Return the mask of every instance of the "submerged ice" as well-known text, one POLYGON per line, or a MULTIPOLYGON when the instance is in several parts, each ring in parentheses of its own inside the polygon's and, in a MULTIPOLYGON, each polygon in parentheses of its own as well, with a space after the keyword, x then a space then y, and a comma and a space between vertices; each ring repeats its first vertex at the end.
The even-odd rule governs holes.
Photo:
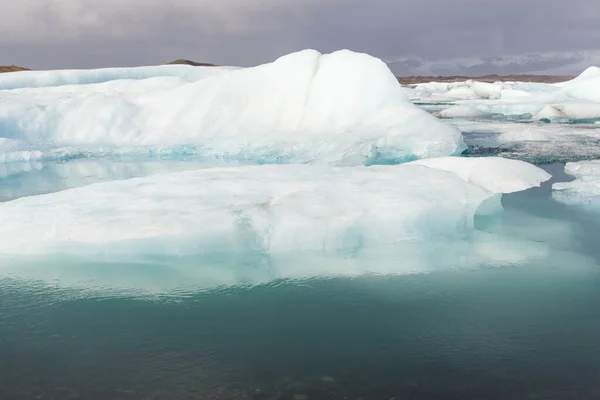
POLYGON ((176 67, 85 71, 49 72, 28 72, 1 78, 0 87, 31 86, 14 90, 0 90, 0 161, 72 158, 113 154, 174 155, 185 157, 231 159, 257 163, 315 162, 347 165, 389 163, 424 158, 459 154, 466 148, 458 130, 439 121, 410 102, 394 76, 383 62, 367 55, 344 51, 323 55, 315 51, 304 51, 283 57, 272 63, 252 68, 203 68, 195 72, 185 67, 176 67))

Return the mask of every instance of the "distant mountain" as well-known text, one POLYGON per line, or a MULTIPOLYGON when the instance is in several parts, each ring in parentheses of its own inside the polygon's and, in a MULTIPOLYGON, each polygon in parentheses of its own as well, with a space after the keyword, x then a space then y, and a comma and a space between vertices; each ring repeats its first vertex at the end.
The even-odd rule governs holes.
POLYGON ((472 76, 420 76, 398 77, 398 81, 402 84, 407 85, 432 82, 463 82, 469 80, 473 80, 492 83, 500 81, 504 82, 508 81, 527 82, 544 83, 549 84, 568 81, 576 77, 572 75, 549 75, 527 74, 517 74, 513 75, 494 75, 472 76))
POLYGON ((201 63, 183 59, 179 59, 168 63, 169 64, 181 64, 195 66, 216 66, 218 65, 207 63, 201 63))
POLYGON ((488 58, 461 58, 433 61, 416 58, 394 58, 385 60, 395 74, 402 76, 466 76, 503 75, 577 75, 590 66, 600 66, 600 50, 595 51, 538 53, 488 58))
POLYGON ((0 66, 0 73, 9 72, 26 71, 30 69, 12 65, 14 66, 0 66))

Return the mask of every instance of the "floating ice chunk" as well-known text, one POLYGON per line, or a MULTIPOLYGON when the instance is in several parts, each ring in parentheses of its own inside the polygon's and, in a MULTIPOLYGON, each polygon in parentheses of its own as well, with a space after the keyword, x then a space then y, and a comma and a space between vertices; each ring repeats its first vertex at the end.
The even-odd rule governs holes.
POLYGON ((571 182, 559 182, 553 184, 553 197, 558 200, 567 204, 600 206, 600 160, 594 160, 590 161, 572 162, 566 164, 565 172, 577 178, 571 182))
POLYGON ((534 114, 534 118, 539 119, 557 120, 566 119, 572 120, 591 119, 600 118, 600 103, 565 103, 563 104, 556 104, 544 106, 541 110, 534 114))
POLYGON ((476 107, 464 105, 459 105, 450 107, 439 112, 437 115, 442 118, 475 118, 487 115, 489 114, 476 108, 476 107))
POLYGON ((482 99, 500 99, 503 87, 502 83, 491 84, 493 83, 479 82, 476 81, 471 84, 471 88, 478 97, 482 99))
POLYGON ((562 111, 560 106, 545 105, 539 112, 535 113, 534 118, 541 119, 548 119, 550 120, 563 119, 567 118, 566 114, 562 111))
POLYGON ((461 87, 456 87, 449 90, 448 92, 442 93, 442 96, 451 98, 456 100, 460 100, 479 99, 479 95, 471 88, 467 86, 461 87))
POLYGON ((591 66, 588 68, 578 76, 575 80, 580 80, 594 78, 600 78, 600 68, 596 66, 591 66))
POLYGON ((591 79, 600 78, 600 68, 596 66, 590 66, 579 75, 573 79, 568 81, 556 83, 551 86, 561 87, 561 88, 577 82, 583 81, 591 79))
POLYGON ((493 193, 511 193, 528 189, 534 187, 538 187, 542 183, 550 179, 551 175, 541 169, 523 161, 506 159, 499 157, 472 158, 454 157, 442 157, 428 160, 420 160, 409 163, 409 165, 422 165, 431 168, 453 172, 467 182, 474 183, 493 193))
POLYGON ((315 165, 281 165, 217 168, 153 175, 148 177, 94 184, 51 194, 27 197, 0 204, 0 253, 13 254, 59 253, 98 254, 166 254, 177 255, 252 252, 275 254, 297 251, 316 251, 324 254, 355 253, 396 246, 398 242, 416 240, 451 240, 469 235, 473 229, 474 217, 482 203, 499 193, 525 189, 546 178, 545 172, 525 163, 501 159, 485 160, 451 158, 435 161, 426 166, 416 164, 392 166, 339 168, 315 165))
POLYGON ((531 93, 528 92, 523 90, 519 90, 511 88, 503 90, 502 90, 500 94, 500 98, 507 100, 523 99, 531 97, 531 93))
POLYGON ((439 101, 443 99, 447 101, 473 101, 527 98, 542 93, 556 92, 560 89, 548 85, 502 82, 491 83, 475 81, 465 81, 467 82, 441 83, 428 83, 415 85, 411 88, 410 93, 411 98, 423 101, 439 101))
POLYGON ((39 151, 45 156, 56 154, 56 149, 66 149, 73 154, 84 153, 89 155, 114 152, 182 151, 199 157, 216 156, 262 162, 316 162, 350 164, 366 164, 459 154, 466 148, 459 131, 447 125, 412 104, 392 73, 382 61, 367 55, 344 51, 323 55, 315 51, 304 51, 283 57, 270 64, 244 69, 224 70, 189 83, 174 82, 156 78, 133 83, 120 81, 85 86, 78 90, 76 86, 8 91, 0 91, 0 135, 20 143, 13 151, 39 151))
POLYGON ((573 98, 580 100, 589 101, 600 102, 600 77, 586 79, 573 81, 568 83, 563 87, 563 91, 573 98))
MULTIPOLYGON (((600 117, 600 76, 595 68, 590 68, 574 80, 559 84, 507 83, 489 83, 473 81, 451 83, 446 87, 430 84, 416 85, 411 93, 411 98, 416 101, 423 102, 450 101, 459 106, 470 107, 486 114, 500 114, 512 116, 530 114, 539 119, 559 120, 564 119, 587 119, 600 117)), ((441 115, 451 116, 460 115, 461 111, 467 115, 474 114, 462 109, 451 109, 441 115)))
POLYGON ((417 90, 418 90, 441 93, 446 92, 450 90, 450 85, 449 83, 441 82, 429 82, 431 83, 427 83, 419 84, 415 86, 417 90))

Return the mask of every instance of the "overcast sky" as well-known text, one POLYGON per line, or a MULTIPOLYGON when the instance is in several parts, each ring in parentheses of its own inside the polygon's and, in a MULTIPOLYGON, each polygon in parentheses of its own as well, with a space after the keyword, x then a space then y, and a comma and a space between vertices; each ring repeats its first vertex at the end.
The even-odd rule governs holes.
POLYGON ((0 0, 0 65, 14 64, 36 69, 147 65, 163 63, 179 58, 222 64, 248 66, 270 61, 278 56, 300 49, 313 48, 323 52, 344 48, 365 52, 387 60, 414 57, 430 61, 468 57, 493 57, 538 52, 573 52, 583 50, 600 50, 600 0, 9 0, 0 0))

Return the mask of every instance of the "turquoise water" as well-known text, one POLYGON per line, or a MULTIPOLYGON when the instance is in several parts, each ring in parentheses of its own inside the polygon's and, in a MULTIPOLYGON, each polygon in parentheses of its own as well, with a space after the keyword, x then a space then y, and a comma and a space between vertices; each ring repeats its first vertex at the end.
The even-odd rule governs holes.
POLYGON ((2 333, 2 398, 150 398, 157 393, 166 398, 290 398, 301 393, 313 398, 378 398, 464 399, 590 398, 599 393, 600 351, 597 334, 600 329, 597 307, 600 301, 600 280, 595 268, 564 266, 560 268, 491 268, 402 277, 367 277, 355 280, 337 279, 297 283, 279 282, 249 289, 230 289, 193 295, 179 301, 131 299, 125 297, 95 298, 72 298, 68 290, 9 280, 2 280, 2 333))
MULTIPOLYGON (((127 263, 101 260, 93 264, 61 259, 19 261, 3 259, 0 274, 0 399, 456 399, 591 399, 600 397, 600 247, 598 215, 555 202, 550 196, 550 182, 542 187, 503 197, 505 210, 500 218, 477 219, 478 236, 445 251, 444 256, 428 258, 428 273, 409 273, 410 261, 401 257, 392 261, 399 273, 352 276, 318 273, 331 268, 331 261, 300 255, 289 259, 289 267, 304 272, 302 279, 281 279, 261 259, 239 260, 222 259, 154 260, 127 263)), ((118 178, 198 167, 192 163, 101 164, 83 160, 72 164, 48 164, 7 174, 0 181, 2 201, 118 178)), ((560 163, 545 165, 557 180, 569 180, 560 163)), ((361 260, 367 270, 378 271, 374 264, 391 261, 376 258, 361 260)))

